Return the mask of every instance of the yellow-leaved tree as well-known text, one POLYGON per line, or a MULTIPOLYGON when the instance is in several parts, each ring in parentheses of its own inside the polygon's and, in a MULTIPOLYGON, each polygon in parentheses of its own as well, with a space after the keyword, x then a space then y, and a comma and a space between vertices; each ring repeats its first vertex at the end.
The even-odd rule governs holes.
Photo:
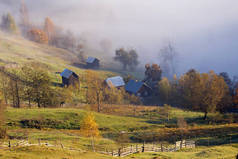
POLYGON ((98 130, 98 125, 95 120, 95 118, 93 114, 94 113, 89 113, 87 114, 86 114, 84 118, 83 118, 81 123, 80 126, 80 132, 82 136, 86 137, 91 138, 91 144, 93 151, 95 151, 95 147, 94 142, 95 138, 99 137, 100 135, 99 128, 98 130))

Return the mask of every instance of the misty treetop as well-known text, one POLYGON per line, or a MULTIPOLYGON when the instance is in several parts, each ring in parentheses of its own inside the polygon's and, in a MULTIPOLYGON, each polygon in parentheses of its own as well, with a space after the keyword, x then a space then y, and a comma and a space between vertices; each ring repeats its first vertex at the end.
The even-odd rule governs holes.
POLYGON ((123 70, 134 70, 139 63, 138 58, 139 57, 136 51, 137 50, 132 49, 128 50, 123 49, 125 48, 121 48, 117 50, 116 49, 114 60, 120 62, 123 66, 123 70))
POLYGON ((159 56, 160 65, 163 70, 164 76, 166 76, 170 78, 175 74, 176 74, 176 69, 177 71, 176 67, 178 67, 177 64, 177 59, 179 54, 176 50, 174 44, 173 45, 170 41, 169 43, 165 45, 160 49, 159 56))

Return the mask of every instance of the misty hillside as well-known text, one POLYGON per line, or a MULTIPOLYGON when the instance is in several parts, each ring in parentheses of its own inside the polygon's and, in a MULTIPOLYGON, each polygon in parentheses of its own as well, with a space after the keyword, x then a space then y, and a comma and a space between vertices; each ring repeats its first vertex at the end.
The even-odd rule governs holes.
MULTIPOLYGON (((24 63, 31 62, 37 62, 45 64, 49 67, 49 71, 53 73, 56 72, 61 72, 63 69, 68 68, 73 70, 79 74, 83 74, 83 70, 77 67, 74 67, 73 64, 79 62, 77 56, 73 53, 66 50, 57 48, 42 44, 32 42, 25 39, 19 36, 15 36, 6 34, 2 32, 0 32, 0 65, 3 65, 7 67, 15 67, 24 63)), ((112 74, 113 73, 103 71, 103 74, 108 75, 112 74)))

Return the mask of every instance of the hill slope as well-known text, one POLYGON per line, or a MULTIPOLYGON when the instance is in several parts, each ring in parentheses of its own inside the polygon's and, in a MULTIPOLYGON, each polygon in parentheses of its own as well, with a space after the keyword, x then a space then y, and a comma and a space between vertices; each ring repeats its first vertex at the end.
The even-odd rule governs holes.
MULTIPOLYGON (((2 32, 0 32, 0 65, 7 65, 8 67, 12 67, 18 64, 20 65, 27 62, 31 62, 34 61, 42 63, 48 65, 49 69, 49 71, 53 73, 56 72, 61 72, 64 68, 68 68, 74 71, 79 74, 79 75, 83 73, 83 69, 81 69, 72 65, 73 63, 77 63, 79 61, 78 60, 77 56, 73 53, 66 50, 53 47, 46 45, 35 43, 27 40, 19 36, 14 36, 6 34, 2 32)), ((102 71, 101 75, 109 76, 113 74, 112 72, 102 71)))

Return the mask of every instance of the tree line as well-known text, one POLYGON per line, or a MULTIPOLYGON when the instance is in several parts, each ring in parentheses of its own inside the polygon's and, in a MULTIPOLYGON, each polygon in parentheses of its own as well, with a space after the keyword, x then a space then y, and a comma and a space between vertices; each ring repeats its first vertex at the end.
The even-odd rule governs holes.
POLYGON ((9 69, 1 68, 0 71, 0 91, 1 95, 0 99, 4 101, 6 105, 11 105, 16 108, 20 108, 21 104, 26 105, 30 107, 35 105, 39 107, 55 107, 59 106, 63 103, 69 103, 73 105, 80 103, 84 103, 96 105, 99 113, 103 103, 108 104, 128 104, 130 103, 137 104, 140 102, 139 98, 133 95, 127 94, 123 87, 119 89, 115 88, 109 88, 102 77, 97 72, 90 70, 86 70, 84 74, 81 77, 82 82, 85 82, 85 87, 81 88, 77 85, 78 86, 73 86, 63 87, 58 84, 55 85, 53 78, 50 74, 46 65, 39 63, 34 62, 30 63, 27 63, 22 66, 19 66, 19 68, 7 68, 9 69), (82 97, 87 100, 79 100, 82 97))
POLYGON ((186 73, 179 78, 175 76, 171 81, 166 78, 162 78, 157 84, 157 95, 155 95, 157 98, 157 102, 161 104, 168 104, 183 108, 184 109, 204 112, 204 119, 206 119, 208 113, 217 111, 223 113, 228 112, 236 108, 238 108, 238 104, 237 100, 238 96, 238 80, 234 78, 233 82, 229 77, 228 74, 224 72, 217 75, 213 70, 208 73, 200 73, 192 68, 186 73))

